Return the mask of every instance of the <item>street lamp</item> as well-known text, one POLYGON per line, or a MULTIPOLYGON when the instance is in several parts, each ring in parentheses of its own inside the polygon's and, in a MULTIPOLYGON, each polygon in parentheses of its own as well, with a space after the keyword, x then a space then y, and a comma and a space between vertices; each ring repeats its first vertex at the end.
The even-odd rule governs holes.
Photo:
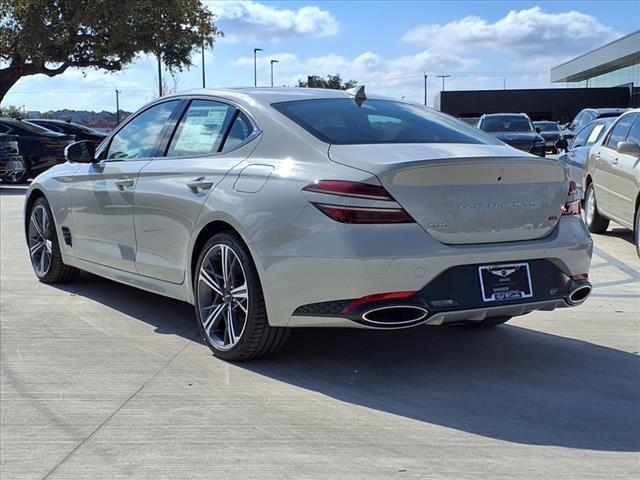
POLYGON ((273 72, 273 66, 275 63, 279 63, 279 61, 277 60, 272 59, 271 61, 270 59, 271 75, 271 87, 275 86, 274 85, 274 82, 273 77, 274 79, 273 72))
POLYGON ((259 51, 263 51, 263 49, 259 48, 255 48, 253 49, 254 63, 254 86, 257 87, 257 52, 259 51))
POLYGON ((116 100, 116 124, 119 125, 120 123, 120 117, 119 98, 119 94, 122 92, 116 88, 115 90, 116 100))
POLYGON ((202 88, 206 88, 205 71, 205 42, 203 39, 202 46, 202 88))
POLYGON ((439 75, 436 77, 441 78, 442 78, 442 91, 446 90, 445 89, 445 78, 448 78, 452 76, 450 75, 439 75))
POLYGON ((425 72, 424 74, 424 105, 427 106, 427 86, 428 76, 425 72))

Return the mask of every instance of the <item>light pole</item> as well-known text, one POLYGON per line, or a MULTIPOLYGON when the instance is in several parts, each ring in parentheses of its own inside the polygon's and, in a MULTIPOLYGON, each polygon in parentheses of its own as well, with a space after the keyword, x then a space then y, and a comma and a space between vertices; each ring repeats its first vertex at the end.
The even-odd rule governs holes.
POLYGON ((440 91, 445 91, 445 78, 448 78, 452 76, 450 75, 438 75, 437 77, 442 79, 442 90, 440 91))
POLYGON ((206 88, 205 69, 205 43, 203 39, 202 46, 202 88, 206 88))
POLYGON ((259 51, 263 51, 263 49, 259 48, 255 48, 253 49, 254 63, 254 86, 257 87, 257 52, 259 51))
POLYGON ((162 80, 161 61, 161 57, 159 52, 157 56, 158 66, 158 81, 159 96, 160 98, 163 94, 162 85, 162 80))
POLYGON ((279 61, 277 60, 272 60, 274 59, 270 60, 271 74, 271 86, 272 88, 274 86, 274 82, 273 77, 274 79, 273 70, 273 66, 275 63, 279 63, 279 61))
POLYGON ((426 73, 424 75, 424 105, 427 106, 427 85, 428 77, 426 73))
POLYGON ((119 100, 119 94, 122 92, 116 88, 115 90, 116 100, 116 126, 119 125, 120 121, 120 117, 119 100))

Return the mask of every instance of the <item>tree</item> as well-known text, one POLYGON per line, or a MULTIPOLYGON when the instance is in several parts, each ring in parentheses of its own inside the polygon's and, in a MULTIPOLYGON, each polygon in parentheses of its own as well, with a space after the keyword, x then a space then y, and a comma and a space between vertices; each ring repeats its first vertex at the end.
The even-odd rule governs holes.
POLYGON ((191 65, 191 52, 194 47, 204 45, 211 47, 216 38, 222 34, 213 23, 213 14, 198 0, 138 0, 132 1, 110 0, 0 0, 0 61, 7 66, 0 67, 0 101, 19 79, 28 75, 43 74, 52 77, 61 74, 70 67, 103 69, 110 72, 118 71, 131 62, 140 54, 160 55, 164 64, 171 71, 180 71, 191 65))
POLYGON ((10 105, 6 107, 0 107, 0 117, 7 117, 16 119, 20 119, 24 118, 24 110, 19 107, 10 105))
POLYGON ((334 75, 329 75, 325 78, 317 75, 308 76, 306 82, 302 81, 298 81, 298 87, 319 88, 333 89, 344 90, 352 88, 357 85, 357 81, 353 80, 343 81, 339 73, 334 75))

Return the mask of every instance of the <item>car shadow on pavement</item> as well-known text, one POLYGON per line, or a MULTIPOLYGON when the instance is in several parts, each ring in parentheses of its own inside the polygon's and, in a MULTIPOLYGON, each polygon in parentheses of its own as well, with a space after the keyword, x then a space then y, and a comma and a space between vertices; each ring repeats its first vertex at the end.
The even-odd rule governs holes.
POLYGON ((273 358, 243 365, 254 372, 349 403, 500 440, 525 444, 609 451, 640 451, 640 358, 636 355, 580 341, 513 326, 506 325, 492 330, 471 330, 452 327, 426 327, 387 332, 338 329, 297 330, 281 353, 273 358))
MULTIPOLYGON (((430 327, 393 331, 375 331, 351 329, 296 329, 281 352, 269 358, 237 365, 254 373, 328 396, 337 400, 409 418, 500 440, 525 444, 621 452, 640 451, 640 356, 582 341, 513 326, 505 325, 491 330, 430 327)), ((56 286, 62 290, 86 297, 155 327, 157 333, 178 335, 201 342, 190 305, 83 273, 78 282, 56 286)))

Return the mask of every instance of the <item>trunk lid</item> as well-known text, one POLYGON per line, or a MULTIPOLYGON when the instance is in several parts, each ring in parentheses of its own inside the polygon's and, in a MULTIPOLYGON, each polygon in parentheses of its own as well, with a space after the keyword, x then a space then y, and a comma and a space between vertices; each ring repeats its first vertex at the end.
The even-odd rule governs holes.
POLYGON ((386 144, 382 145, 331 145, 329 155, 333 161, 360 169, 376 175, 384 187, 421 226, 435 239, 446 244, 487 243, 538 239, 549 235, 558 221, 569 191, 569 179, 565 167, 557 161, 524 154, 520 156, 508 147, 496 145, 429 144, 411 145, 386 144))

